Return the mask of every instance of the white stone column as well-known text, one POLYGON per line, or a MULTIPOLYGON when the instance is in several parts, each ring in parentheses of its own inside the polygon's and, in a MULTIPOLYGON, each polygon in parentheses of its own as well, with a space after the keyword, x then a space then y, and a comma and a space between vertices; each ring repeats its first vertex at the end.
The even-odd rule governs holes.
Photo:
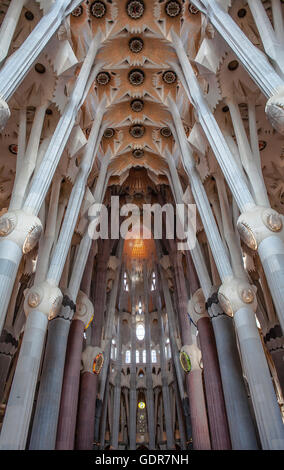
MULTIPOLYGON (((248 4, 257 27, 261 38, 264 49, 266 53, 272 60, 275 65, 276 70, 279 69, 279 74, 284 74, 284 64, 283 43, 279 41, 268 16, 262 3, 260 0, 248 0, 248 4)), ((280 16, 282 13, 280 9, 280 16)))
MULTIPOLYGON (((247 400, 246 392, 244 386, 240 361, 234 334, 233 326, 230 322, 229 318, 225 316, 218 305, 211 303, 212 285, 198 241, 196 241, 196 246, 191 252, 192 259, 196 270, 203 293, 208 302, 208 312, 212 319, 212 323, 214 330, 220 367, 227 414, 232 444, 233 449, 256 449, 256 440, 247 400)), ((176 203, 182 204, 182 190, 176 168, 174 164, 170 165, 172 177, 176 182, 177 195, 176 203)), ((169 154, 167 159, 171 158, 169 154)))
MULTIPOLYGON (((86 92, 89 88, 93 80, 93 75, 97 70, 96 66, 93 67, 93 62, 98 48, 100 35, 97 35, 93 40, 68 103, 52 137, 42 161, 36 174, 31 183, 30 189, 22 209, 18 211, 10 211, 0 218, 0 295, 1 302, 0 313, 0 332, 2 327, 13 286, 17 270, 23 253, 26 253, 35 246, 40 236, 41 230, 41 224, 39 220, 36 216, 40 209, 46 196, 62 153, 75 122, 76 116, 86 92)), ((96 136, 99 131, 96 127, 96 136)))
MULTIPOLYGON (((245 273, 240 277, 235 277, 215 221, 206 193, 196 169, 194 160, 186 140, 186 136, 176 109, 173 116, 178 139, 182 152, 182 162, 191 184, 192 191, 220 277, 222 281, 218 296, 220 304, 224 312, 230 316, 238 315, 238 310, 243 310, 243 320, 252 330, 252 337, 259 342, 255 350, 259 353, 255 353, 251 359, 243 363, 247 366, 245 371, 251 392, 259 430, 261 437, 263 449, 280 449, 284 444, 284 429, 279 408, 271 381, 267 363, 257 329, 254 313, 257 305, 254 289, 248 283, 245 273), (266 399, 263 403, 261 398, 264 390, 266 399), (258 373, 262 367, 262 374, 258 373)), ((242 356, 252 355, 252 344, 248 340, 248 336, 244 338, 245 329, 239 328, 240 323, 235 323, 238 337, 242 348, 242 356)))
MULTIPOLYGON (((251 191, 257 204, 264 206, 268 206, 270 205, 265 184, 264 181, 261 166, 258 160, 260 154, 256 155, 252 151, 241 116, 238 104, 232 95, 225 100, 229 108, 235 134, 242 163, 248 177, 250 184, 251 191)), ((252 118, 251 116, 250 122, 251 124, 252 118)))
POLYGON ((11 0, 10 4, 0 28, 0 63, 5 59, 8 53, 12 40, 13 36, 19 20, 23 7, 27 0, 11 0))
MULTIPOLYGON (((81 0, 58 0, 53 3, 53 7, 42 18, 18 50, 11 55, 2 68, 0 72, 0 131, 4 128, 10 115, 10 111, 7 103, 18 87, 26 75, 37 58, 53 35, 59 27, 65 17, 77 6, 81 3, 81 0)), ((22 4, 23 0, 15 0, 14 4, 22 4)))
POLYGON ((21 209, 29 182, 36 165, 37 158, 39 153, 39 148, 41 135, 44 124, 44 120, 48 103, 46 100, 42 105, 38 106, 35 113, 32 127, 28 143, 23 155, 18 154, 17 161, 16 175, 11 197, 9 208, 9 210, 21 209))
POLYGON ((275 129, 282 133, 284 132, 284 81, 273 68, 263 53, 255 47, 231 17, 220 5, 216 0, 193 0, 193 4, 207 16, 212 24, 232 49, 244 67, 260 89, 269 100, 266 108, 266 112, 270 121, 275 129))
MULTIPOLYGON (((249 191, 236 162, 230 151, 225 139, 207 102, 203 95, 193 70, 187 57, 180 39, 172 31, 173 42, 182 67, 187 85, 186 91, 194 107, 201 125, 210 144, 234 198, 242 214, 238 222, 238 228, 241 238, 253 249, 258 251, 260 256, 282 328, 284 331, 284 244, 283 239, 284 233, 282 216, 269 207, 257 206, 249 191)), ((185 135, 176 105, 172 99, 168 98, 171 111, 177 122, 176 132, 185 135)), ((185 138, 178 138, 183 153, 189 146, 185 138)))
POLYGON ((25 326, 25 330, 20 353, 6 410, 1 432, 0 441, 0 449, 5 450, 24 450, 28 433, 38 375, 44 343, 48 320, 52 318, 57 314, 61 304, 62 295, 59 289, 46 283, 39 286, 34 286, 29 292, 25 300, 25 311, 28 318, 25 326))

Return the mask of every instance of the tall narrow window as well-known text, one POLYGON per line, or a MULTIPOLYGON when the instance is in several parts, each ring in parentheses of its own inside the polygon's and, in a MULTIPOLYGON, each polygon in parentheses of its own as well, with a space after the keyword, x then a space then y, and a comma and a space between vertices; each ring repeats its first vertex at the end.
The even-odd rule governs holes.
POLYGON ((146 363, 146 350, 143 350, 143 363, 146 363))
POLYGON ((136 350, 136 363, 139 363, 140 361, 140 355, 139 350, 136 350))
POLYGON ((151 353, 151 359, 152 363, 156 363, 157 361, 157 355, 156 350, 152 350, 151 353))
POLYGON ((129 291, 128 279, 126 271, 123 276, 123 286, 125 291, 129 291))
POLYGON ((143 312, 141 299, 140 298, 138 305, 138 314, 140 314, 141 316, 142 312, 143 312))
POLYGON ((156 274, 154 271, 152 274, 151 290, 152 291, 156 290, 156 274))
POLYGON ((131 359, 131 354, 130 350, 127 350, 125 356, 125 361, 126 363, 130 363, 131 359))

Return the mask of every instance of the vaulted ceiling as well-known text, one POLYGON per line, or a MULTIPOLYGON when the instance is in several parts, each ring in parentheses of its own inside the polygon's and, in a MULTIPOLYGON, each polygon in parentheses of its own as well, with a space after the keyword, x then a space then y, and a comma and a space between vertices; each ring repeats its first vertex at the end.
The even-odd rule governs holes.
MULTIPOLYGON (((193 147, 198 169, 205 183, 214 172, 217 164, 204 135, 195 118, 195 114, 177 74, 178 61, 171 43, 171 30, 175 31, 182 39, 208 101, 220 125, 235 138, 226 100, 232 93, 238 101, 245 126, 248 130, 248 97, 253 96, 257 101, 257 125, 262 166, 272 205, 283 213, 284 195, 284 149, 282 137, 274 131, 264 114, 265 99, 222 39, 196 8, 187 0, 172 1, 164 0, 107 0, 103 1, 84 1, 77 7, 52 39, 11 100, 10 104, 12 115, 4 132, 0 137, 0 200, 1 210, 7 208, 12 188, 16 166, 17 144, 21 109, 27 107, 27 134, 29 134, 36 108, 45 101, 49 101, 41 142, 51 135, 63 110, 92 38, 101 30, 102 42, 96 58, 99 70, 89 93, 78 115, 76 124, 62 157, 58 170, 67 181, 74 182, 83 148, 87 140, 98 105, 104 98, 107 106, 103 124, 104 130, 99 151, 89 182, 91 185, 97 174, 100 160, 107 151, 112 151, 109 185, 121 185, 128 179, 131 168, 144 167, 154 185, 168 184, 168 168, 165 156, 166 148, 174 158, 181 176, 184 177, 177 146, 171 130, 171 116, 167 106, 167 99, 170 94, 177 103, 189 141, 193 147)), ((44 1, 29 0, 23 9, 9 53, 17 49, 42 16, 44 1)), ((262 50, 262 45, 249 8, 243 0, 230 1, 220 0, 253 43, 262 50)), ((4 17, 9 1, 0 1, 0 21, 4 17)), ((270 15, 270 0, 263 3, 270 15)))

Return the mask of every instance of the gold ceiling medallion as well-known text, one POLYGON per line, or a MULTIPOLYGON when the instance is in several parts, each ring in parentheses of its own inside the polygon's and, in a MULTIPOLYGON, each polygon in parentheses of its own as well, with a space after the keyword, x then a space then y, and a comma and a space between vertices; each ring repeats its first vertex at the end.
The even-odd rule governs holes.
POLYGON ((132 153, 134 157, 135 158, 137 158, 138 159, 143 157, 144 155, 144 150, 142 149, 135 149, 135 151, 134 149, 132 153))
POLYGON ((168 138, 172 135, 172 133, 170 129, 171 128, 165 127, 161 129, 160 132, 160 133, 163 137, 168 138))
POLYGON ((134 69, 130 71, 128 76, 130 84, 136 86, 142 85, 145 79, 145 75, 143 71, 140 69, 134 69))
POLYGON ((107 72, 101 72, 97 75, 96 80, 96 81, 99 85, 103 85, 103 86, 107 85, 110 81, 111 78, 109 73, 107 72))
POLYGON ((97 18, 101 18, 105 16, 107 10, 105 5, 104 2, 100 1, 95 1, 91 4, 90 9, 91 13, 93 17, 97 18))
POLYGON ((171 0, 167 2, 165 6, 165 10, 166 14, 170 17, 174 17, 178 16, 181 12, 181 7, 180 2, 171 0))
POLYGON ((142 50, 144 46, 144 43, 142 39, 138 37, 133 37, 135 38, 131 38, 129 42, 129 49, 134 53, 140 53, 142 50))
POLYGON ((103 136, 108 139, 112 138, 114 136, 115 132, 113 128, 107 128, 104 132, 103 136))
POLYGON ((135 100, 132 100, 130 105, 132 110, 132 111, 137 112, 141 112, 144 108, 144 102, 142 100, 138 99, 133 99, 135 100))
POLYGON ((131 126, 129 133, 130 131, 131 136, 135 138, 142 138, 144 136, 145 132, 145 127, 142 125, 138 124, 131 126))
POLYGON ((136 20, 140 19, 143 15, 145 10, 145 5, 143 1, 141 0, 131 0, 127 3, 126 7, 127 13, 130 18, 136 20))
POLYGON ((177 80, 177 76, 175 72, 171 70, 168 70, 164 72, 162 77, 164 82, 169 85, 172 84, 174 84, 177 80))
POLYGON ((72 11, 71 15, 74 17, 80 17, 83 13, 83 8, 81 5, 77 7, 72 11))

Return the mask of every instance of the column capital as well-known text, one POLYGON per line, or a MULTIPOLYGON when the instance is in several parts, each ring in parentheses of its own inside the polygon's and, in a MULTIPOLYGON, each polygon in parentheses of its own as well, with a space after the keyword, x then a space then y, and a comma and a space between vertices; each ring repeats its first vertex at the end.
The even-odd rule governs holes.
POLYGON ((237 223, 237 227, 242 241, 250 248, 255 251, 257 250, 261 242, 267 238, 273 236, 273 235, 280 236, 282 240, 284 239, 283 216, 273 209, 269 207, 257 206, 241 214, 237 223))
POLYGON ((93 318, 94 314, 94 307, 92 303, 84 292, 80 291, 79 292, 77 297, 76 306, 76 312, 74 316, 74 320, 79 320, 83 322, 85 326, 85 329, 87 329, 91 322, 93 318))
POLYGON ((194 323, 197 323, 200 318, 208 317, 207 310, 206 312, 206 307, 205 298, 202 289, 200 288, 193 294, 191 298, 188 302, 188 312, 194 323))
POLYGON ((275 94, 270 97, 266 105, 265 111, 269 120, 274 128, 280 133, 284 135, 284 85, 277 89, 275 94))
POLYGON ((24 310, 27 317, 32 311, 37 311, 41 312, 47 316, 49 320, 54 319, 59 312, 62 302, 63 296, 60 289, 46 281, 45 281, 37 285, 32 286, 30 289, 26 289, 24 293, 25 297, 24 306, 24 310))
POLYGON ((20 247, 24 254, 28 254, 35 247, 38 242, 42 232, 42 225, 40 219, 34 215, 28 214, 22 210, 16 210, 14 211, 9 211, 0 217, 0 240, 9 240, 13 242, 20 247))
POLYGON ((218 297, 220 305, 224 312, 229 316, 233 317, 236 312, 241 309, 250 307, 250 309, 255 313, 257 306, 256 292, 257 288, 253 285, 250 285, 246 280, 239 278, 235 277, 231 277, 226 279, 220 287, 218 293, 218 297))

